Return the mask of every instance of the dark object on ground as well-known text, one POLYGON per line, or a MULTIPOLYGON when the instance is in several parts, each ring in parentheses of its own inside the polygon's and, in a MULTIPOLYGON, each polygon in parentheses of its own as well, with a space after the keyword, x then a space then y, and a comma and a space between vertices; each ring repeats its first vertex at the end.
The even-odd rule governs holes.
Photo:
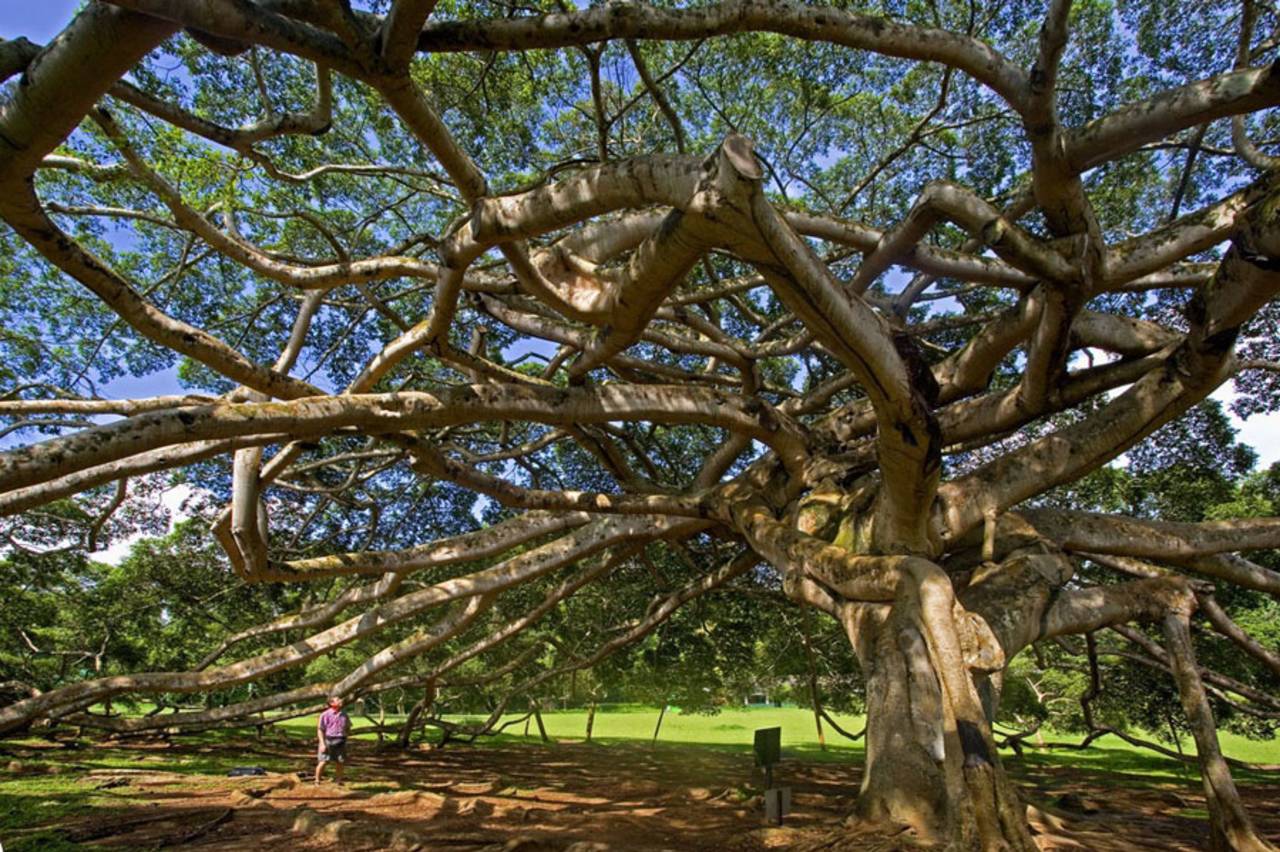
POLYGON ((267 774, 266 770, 261 767, 236 767, 228 772, 228 777, 257 776, 262 776, 267 774))

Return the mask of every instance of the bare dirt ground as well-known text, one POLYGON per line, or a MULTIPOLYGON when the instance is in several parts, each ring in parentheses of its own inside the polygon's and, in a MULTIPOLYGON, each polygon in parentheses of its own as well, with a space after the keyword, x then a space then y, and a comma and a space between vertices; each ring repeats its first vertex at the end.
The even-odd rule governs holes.
MULTIPOLYGON (((135 770, 81 768, 93 788, 119 793, 126 806, 55 824, 65 842, 117 849, 284 850, 344 850, 407 849, 508 852, 602 852, 616 850, 770 850, 890 852, 918 848, 908 835, 848 822, 860 778, 857 764, 785 759, 776 776, 793 789, 793 811, 783 827, 766 826, 750 753, 668 745, 654 750, 634 744, 483 747, 452 746, 444 750, 376 751, 374 744, 356 744, 346 787, 301 780, 294 771, 243 778, 155 771, 157 756, 184 748, 134 742, 113 747, 148 767, 135 770)), ((1126 779, 1062 768, 1020 769, 1015 760, 1010 766, 1027 799, 1043 850, 1195 850, 1205 848, 1204 801, 1186 782, 1129 784, 1126 779)), ((295 756, 298 771, 311 769, 300 742, 248 741, 198 747, 209 760, 232 765, 262 762, 284 767, 295 756)), ((1280 785, 1244 786, 1247 804, 1265 836, 1280 842, 1280 785)))

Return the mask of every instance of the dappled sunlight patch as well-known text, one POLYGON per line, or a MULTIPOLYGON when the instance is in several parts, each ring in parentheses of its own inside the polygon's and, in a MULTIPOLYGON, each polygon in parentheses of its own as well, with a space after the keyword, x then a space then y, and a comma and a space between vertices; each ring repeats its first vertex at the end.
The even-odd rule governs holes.
MULTIPOLYGON (((786 757, 778 771, 793 789, 793 810, 783 827, 764 824, 760 783, 747 752, 694 746, 652 750, 640 744, 459 747, 401 752, 356 744, 346 786, 316 785, 292 772, 229 779, 222 768, 205 774, 166 771, 135 758, 151 756, 150 744, 125 741, 108 750, 118 767, 95 768, 79 761, 97 749, 41 751, 39 763, 58 771, 0 778, 5 830, 26 849, 59 848, 42 842, 94 837, 92 843, 109 848, 190 847, 219 852, 269 846, 281 849, 452 849, 496 852, 507 847, 565 852, 576 844, 600 844, 592 850, 724 850, 746 852, 765 850, 905 852, 921 848, 908 831, 851 820, 861 775, 859 764, 786 757), (203 828, 190 842, 181 839, 203 828)), ((1053 765, 1051 756, 1009 761, 1009 769, 1030 805, 1028 817, 1041 852, 1074 850, 1188 852, 1201 848, 1208 834, 1199 780, 1143 776, 1136 766, 1126 776, 1132 783, 1116 784, 1101 758, 1093 766, 1053 765)), ((307 766, 301 740, 224 740, 168 748, 175 761, 195 755, 218 766, 244 764, 244 750, 253 745, 278 765, 307 766)), ((1276 786, 1245 785, 1242 791, 1265 836, 1280 836, 1276 786)))

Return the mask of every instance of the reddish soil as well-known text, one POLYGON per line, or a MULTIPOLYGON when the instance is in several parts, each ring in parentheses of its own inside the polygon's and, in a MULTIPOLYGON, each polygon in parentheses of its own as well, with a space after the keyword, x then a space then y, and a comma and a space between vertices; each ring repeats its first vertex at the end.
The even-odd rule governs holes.
MULTIPOLYGON (((381 752, 363 743, 355 747, 346 788, 328 782, 318 787, 291 774, 233 778, 160 772, 95 770, 91 780, 135 801, 129 807, 57 826, 67 840, 120 849, 285 850, 343 850, 412 849, 507 852, 602 852, 606 850, 774 850, 888 852, 918 848, 904 832, 888 832, 848 821, 860 776, 856 764, 785 760, 776 776, 793 789, 793 810, 784 827, 767 827, 749 754, 670 746, 654 750, 630 744, 484 747, 452 746, 441 751, 381 752)), ((1195 787, 1175 782, 1136 787, 1068 769, 1013 770, 1029 802, 1042 849, 1189 851, 1205 848, 1207 822, 1186 814, 1204 811, 1204 802, 1195 787)), ((1280 785, 1244 787, 1248 808, 1266 837, 1280 843, 1280 785)), ((208 755, 233 765, 268 756, 286 757, 298 744, 261 741, 201 748, 208 755)), ((156 754, 157 747, 133 742, 115 748, 156 754)), ((307 755, 298 754, 297 768, 309 771, 307 755)))

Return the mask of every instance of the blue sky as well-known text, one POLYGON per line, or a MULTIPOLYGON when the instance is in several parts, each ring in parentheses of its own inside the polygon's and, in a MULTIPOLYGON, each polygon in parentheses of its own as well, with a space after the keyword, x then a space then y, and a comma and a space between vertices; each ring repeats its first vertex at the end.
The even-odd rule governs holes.
POLYGON ((36 43, 44 44, 60 31, 72 17, 75 11, 81 5, 81 0, 0 0, 0 37, 8 39, 24 36, 36 43))

